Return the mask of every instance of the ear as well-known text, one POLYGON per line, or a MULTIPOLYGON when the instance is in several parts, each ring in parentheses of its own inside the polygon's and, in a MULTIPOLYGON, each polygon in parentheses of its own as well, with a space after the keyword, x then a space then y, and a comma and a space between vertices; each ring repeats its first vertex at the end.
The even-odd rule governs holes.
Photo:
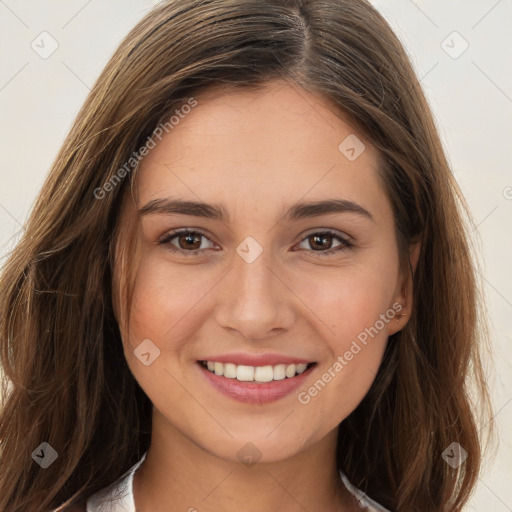
POLYGON ((401 307, 393 306, 397 313, 393 321, 389 323, 388 335, 394 334, 405 327, 411 317, 413 301, 413 279, 417 266, 421 249, 421 242, 417 242, 409 246, 409 260, 406 271, 402 273, 401 280, 398 286, 398 291, 394 297, 393 304, 400 304, 401 307))

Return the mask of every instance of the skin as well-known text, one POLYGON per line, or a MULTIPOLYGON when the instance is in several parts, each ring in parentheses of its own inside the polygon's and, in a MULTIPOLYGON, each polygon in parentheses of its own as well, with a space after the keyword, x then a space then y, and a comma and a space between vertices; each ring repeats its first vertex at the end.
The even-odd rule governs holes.
POLYGON ((408 276, 401 273, 391 205, 378 174, 379 156, 373 145, 336 114, 326 100, 285 81, 275 81, 262 91, 242 91, 226 94, 213 89, 197 97, 198 104, 144 159, 136 178, 136 195, 125 202, 121 214, 121 234, 115 269, 120 288, 126 284, 121 277, 135 270, 135 283, 128 325, 121 294, 115 300, 127 364, 154 405, 152 439, 147 458, 134 477, 134 494, 137 510, 193 511, 360 510, 340 480, 335 461, 337 426, 355 409, 370 388, 379 367, 389 335, 406 326, 412 299, 408 276), (404 305, 401 319, 392 319, 306 406, 298 402, 298 391, 270 404, 244 404, 222 395, 202 378, 196 361, 210 355, 241 351, 254 354, 272 352, 306 359, 318 363, 300 391, 306 390, 349 348, 353 340, 397 302, 404 305), (180 214, 153 213, 137 217, 137 210, 152 200, 170 197, 223 205, 230 216, 229 222, 180 214), (292 203, 342 197, 368 210, 374 220, 353 212, 331 213, 299 220, 276 222, 278 215, 292 203), (198 255, 173 254, 168 245, 187 249, 187 240, 180 236, 164 245, 157 241, 172 229, 196 229, 202 233, 193 248, 201 247, 198 255), (367 147, 355 161, 349 161, 337 147, 349 134, 355 134, 367 147), (159 357, 145 367, 133 352, 144 339, 149 339, 161 350, 159 357), (264 252, 249 264, 235 250, 248 235, 256 239, 264 252), (323 256, 319 254, 344 246, 332 236, 316 244, 312 236, 325 228, 353 241, 354 247, 323 256), (139 218, 141 235, 136 239, 137 266, 127 267, 126 240, 139 218), (256 446, 262 456, 252 468, 241 463, 236 453, 249 442, 256 446))

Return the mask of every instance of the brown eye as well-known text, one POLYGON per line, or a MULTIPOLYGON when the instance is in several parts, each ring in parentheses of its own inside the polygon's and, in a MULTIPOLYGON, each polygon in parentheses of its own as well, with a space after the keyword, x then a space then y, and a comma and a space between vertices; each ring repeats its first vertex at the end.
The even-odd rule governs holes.
POLYGON ((163 238, 159 240, 159 244, 167 246, 171 251, 181 253, 187 255, 195 255, 205 249, 213 247, 201 247, 202 243, 202 239, 208 240, 208 238, 200 232, 187 230, 180 231, 176 231, 166 234, 163 238))
POLYGON ((314 249, 330 249, 332 245, 332 241, 333 237, 330 235, 313 235, 309 237, 310 242, 310 246, 314 249))
POLYGON ((308 247, 301 247, 304 249, 309 250, 318 254, 318 256, 331 255, 345 250, 353 246, 353 244, 338 234, 328 231, 323 232, 313 233, 305 238, 301 243, 307 242, 308 247))
POLYGON ((188 233, 186 234, 182 234, 178 235, 176 239, 178 242, 179 248, 184 249, 199 249, 201 245, 201 239, 202 235, 188 233))

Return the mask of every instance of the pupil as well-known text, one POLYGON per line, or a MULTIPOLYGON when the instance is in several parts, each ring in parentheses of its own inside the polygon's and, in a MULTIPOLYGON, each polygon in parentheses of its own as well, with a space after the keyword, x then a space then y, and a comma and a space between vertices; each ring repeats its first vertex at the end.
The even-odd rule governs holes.
POLYGON ((189 248, 195 248, 197 247, 193 247, 189 244, 194 244, 194 239, 197 239, 198 237, 192 234, 187 234, 182 237, 186 239, 186 243, 185 245, 189 248))
POLYGON ((317 244, 317 242, 320 246, 320 248, 329 248, 324 245, 322 247, 322 243, 318 241, 325 241, 328 237, 329 239, 329 235, 323 235, 321 236, 313 236, 314 242, 314 244, 317 244))

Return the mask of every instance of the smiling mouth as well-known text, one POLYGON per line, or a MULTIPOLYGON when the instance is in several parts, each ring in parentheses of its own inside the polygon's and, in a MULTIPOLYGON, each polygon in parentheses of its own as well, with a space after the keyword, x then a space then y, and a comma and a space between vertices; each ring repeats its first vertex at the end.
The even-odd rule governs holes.
POLYGON ((212 361, 198 361, 202 366, 215 375, 243 382, 248 382, 265 383, 274 381, 287 380, 291 379, 303 373, 317 363, 287 364, 283 364, 260 366, 254 366, 238 365, 231 363, 224 363, 212 361))

